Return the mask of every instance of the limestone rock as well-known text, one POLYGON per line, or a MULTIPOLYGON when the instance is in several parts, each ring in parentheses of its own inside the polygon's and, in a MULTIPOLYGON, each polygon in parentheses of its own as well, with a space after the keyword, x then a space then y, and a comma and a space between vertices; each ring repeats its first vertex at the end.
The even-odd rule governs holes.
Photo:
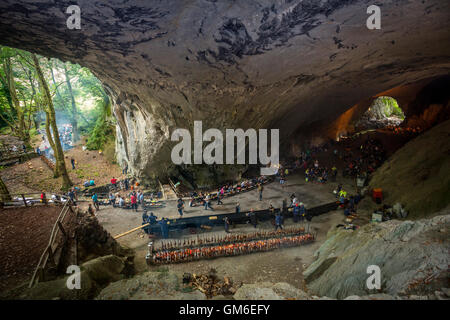
POLYGON ((366 225, 351 234, 338 229, 330 231, 327 239, 315 254, 317 258, 304 272, 305 279, 309 290, 319 296, 327 296, 340 299, 348 298, 354 295, 362 297, 377 293, 383 293, 391 296, 430 293, 446 285, 447 271, 450 260, 450 245, 448 236, 443 236, 437 231, 443 227, 448 228, 450 221, 449 214, 428 219, 413 221, 403 221, 393 220, 383 223, 366 225), (366 273, 369 265, 378 265, 381 272, 381 291, 369 290, 366 285, 366 281, 371 274, 366 273))
POLYGON ((68 277, 50 281, 40 282, 30 289, 26 289, 20 298, 20 299, 35 300, 76 300, 91 299, 93 296, 96 288, 94 283, 86 271, 81 271, 80 276, 81 289, 68 289, 67 284, 68 277))
POLYGON ((237 300, 282 300, 286 299, 305 300, 309 298, 307 294, 301 290, 296 288, 291 285, 287 283, 274 283, 262 282, 264 283, 250 284, 245 284, 238 289, 233 298, 237 300))
POLYGON ((99 300, 203 300, 207 298, 203 293, 197 290, 190 292, 183 291, 182 280, 174 273, 165 271, 161 272, 147 272, 143 274, 137 275, 130 279, 124 279, 110 284, 102 290, 96 298, 99 300))
POLYGON ((91 260, 81 265, 81 269, 87 272, 92 279, 101 285, 106 284, 110 282, 117 281, 123 278, 123 275, 121 274, 125 267, 124 259, 121 258, 114 255, 108 255, 91 260))

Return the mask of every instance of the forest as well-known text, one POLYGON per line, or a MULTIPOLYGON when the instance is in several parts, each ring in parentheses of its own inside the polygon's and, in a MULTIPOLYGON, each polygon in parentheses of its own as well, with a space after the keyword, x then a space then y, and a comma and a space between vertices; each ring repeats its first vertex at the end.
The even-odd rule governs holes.
MULTIPOLYGON (((53 134, 61 131, 61 126, 71 126, 71 142, 76 143, 85 138, 85 147, 89 150, 100 150, 106 147, 113 148, 114 142, 114 119, 111 115, 111 102, 101 83, 88 69, 72 63, 44 57, 25 51, 4 46, 0 46, 0 136, 8 136, 17 137, 23 144, 23 150, 34 150, 39 140, 39 135, 44 136, 50 146, 55 163, 54 170, 54 178, 62 177, 63 189, 67 189, 72 185, 64 162, 63 145, 60 134, 53 134)), ((0 145, 4 154, 5 147, 0 145)), ((5 188, 0 178, 0 185, 5 188)))

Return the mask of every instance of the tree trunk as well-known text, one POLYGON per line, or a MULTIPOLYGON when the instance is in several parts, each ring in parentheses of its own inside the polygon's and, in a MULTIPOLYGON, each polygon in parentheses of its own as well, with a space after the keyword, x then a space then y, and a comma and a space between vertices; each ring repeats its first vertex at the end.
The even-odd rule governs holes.
POLYGON ((51 136, 49 135, 50 131, 48 127, 51 126, 53 133, 53 139, 55 158, 55 176, 62 176, 63 182, 62 189, 67 190, 72 184, 68 175, 65 163, 63 151, 59 137, 58 129, 56 123, 55 112, 49 88, 47 83, 41 70, 39 62, 36 55, 32 53, 32 57, 40 85, 43 92, 43 97, 48 109, 46 111, 47 116, 46 125, 47 134, 50 142, 51 136))
POLYGON ((30 145, 30 136, 25 124, 25 116, 24 111, 20 105, 17 95, 14 77, 10 58, 9 57, 5 59, 4 71, 5 71, 6 80, 12 102, 17 115, 17 132, 19 137, 27 147, 30 145))
POLYGON ((8 190, 6 186, 2 180, 1 175, 0 178, 0 203, 3 203, 5 201, 10 201, 11 199, 11 197, 8 190))
POLYGON ((72 122, 73 138, 74 142, 78 141, 79 139, 78 127, 77 116, 77 111, 74 97, 71 84, 70 82, 70 78, 65 64, 63 64, 64 71, 65 73, 66 81, 70 95, 71 99, 72 107, 72 122))

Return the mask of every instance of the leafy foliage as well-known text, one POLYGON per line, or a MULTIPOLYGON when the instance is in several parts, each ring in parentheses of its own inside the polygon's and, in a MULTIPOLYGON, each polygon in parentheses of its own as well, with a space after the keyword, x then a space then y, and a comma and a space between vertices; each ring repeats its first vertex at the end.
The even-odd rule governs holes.
POLYGON ((98 118, 94 127, 92 131, 89 136, 86 146, 89 150, 98 150, 102 148, 111 138, 114 138, 114 128, 113 124, 109 121, 103 118, 98 118))
MULTIPOLYGON (((78 132, 88 136, 87 148, 92 149, 100 149, 114 139, 114 122, 111 118, 111 103, 100 81, 88 69, 75 64, 65 63, 56 59, 48 59, 40 57, 42 72, 49 86, 54 107, 58 119, 62 119, 78 126, 78 132)), ((32 137, 37 133, 37 129, 41 128, 45 118, 43 110, 43 99, 40 93, 39 86, 32 62, 30 53, 22 50, 0 46, 0 131, 18 135, 19 121, 28 137, 32 137), (11 95, 11 76, 13 80, 15 96, 11 95), (18 99, 18 103, 14 102, 14 97, 18 99)))
POLYGON ((377 98, 379 99, 383 102, 384 106, 383 111, 385 116, 387 117, 396 116, 402 119, 406 118, 403 112, 394 98, 385 96, 384 96, 377 98))

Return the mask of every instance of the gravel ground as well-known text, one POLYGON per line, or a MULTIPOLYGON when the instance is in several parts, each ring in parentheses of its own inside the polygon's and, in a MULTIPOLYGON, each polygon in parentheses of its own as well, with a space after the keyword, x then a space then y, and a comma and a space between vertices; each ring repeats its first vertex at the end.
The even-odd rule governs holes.
MULTIPOLYGON (((268 252, 193 262, 163 266, 171 271, 181 274, 185 272, 198 273, 206 273, 212 268, 217 270, 219 276, 229 276, 235 281, 246 283, 253 283, 261 281, 286 282, 291 284, 298 288, 304 289, 302 272, 305 266, 309 265, 314 259, 313 254, 323 242, 329 229, 342 222, 344 218, 342 211, 338 210, 314 218, 310 229, 318 234, 316 242, 307 245, 268 252)), ((306 183, 302 174, 296 174, 289 177, 288 184, 284 189, 276 182, 266 185, 264 191, 264 201, 258 201, 258 194, 256 190, 224 199, 224 205, 213 205, 215 209, 214 213, 234 212, 235 203, 239 201, 243 210, 268 208, 270 201, 275 207, 279 207, 283 198, 289 198, 291 193, 295 192, 308 208, 336 200, 332 192, 337 183, 320 184, 306 183)), ((141 225, 142 217, 142 212, 101 206, 96 214, 99 221, 113 236, 141 225)), ((120 243, 136 250, 135 267, 138 273, 160 268, 162 266, 148 267, 145 260, 149 239, 141 230, 117 239, 120 243)), ((198 234, 207 236, 220 235, 226 235, 223 227, 215 227, 211 230, 195 229, 196 234, 190 234, 189 230, 175 234, 170 235, 176 239, 194 237, 198 234)), ((165 216, 172 218, 178 217, 176 209, 176 201, 166 201, 166 208, 152 210, 158 218, 165 216)), ((211 210, 206 211, 201 207, 187 208, 184 216, 193 216, 211 214, 211 210)), ((254 232, 253 225, 236 225, 231 231, 237 233, 254 232)), ((258 229, 273 229, 271 222, 258 223, 258 229)), ((348 189, 352 188, 352 180, 347 180, 344 184, 348 189)), ((287 219, 284 225, 288 227, 294 225, 291 219, 287 219)), ((155 245, 158 246, 160 240, 155 240, 155 245)))

